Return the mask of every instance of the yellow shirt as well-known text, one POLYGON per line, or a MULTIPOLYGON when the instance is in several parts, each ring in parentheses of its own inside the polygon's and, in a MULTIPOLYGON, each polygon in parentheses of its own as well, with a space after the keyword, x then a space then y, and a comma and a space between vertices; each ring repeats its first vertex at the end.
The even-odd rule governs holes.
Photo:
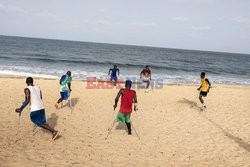
POLYGON ((206 78, 202 79, 201 77, 201 91, 203 92, 207 92, 209 87, 209 85, 207 81, 206 82, 206 78))

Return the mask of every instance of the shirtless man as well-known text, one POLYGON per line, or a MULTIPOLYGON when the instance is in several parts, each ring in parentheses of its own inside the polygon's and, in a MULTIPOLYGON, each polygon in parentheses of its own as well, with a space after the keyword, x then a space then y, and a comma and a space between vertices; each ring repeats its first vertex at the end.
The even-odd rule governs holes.
POLYGON ((150 86, 151 74, 151 70, 150 70, 148 65, 146 65, 144 69, 141 71, 140 75, 140 79, 142 79, 142 81, 147 83, 145 92, 148 92, 149 84, 150 86))

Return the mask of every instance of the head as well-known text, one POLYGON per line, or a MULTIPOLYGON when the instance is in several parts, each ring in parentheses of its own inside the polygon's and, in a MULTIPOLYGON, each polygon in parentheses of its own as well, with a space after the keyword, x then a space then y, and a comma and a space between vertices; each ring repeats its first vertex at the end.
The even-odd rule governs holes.
POLYGON ((147 65, 146 64, 145 69, 149 69, 149 66, 147 65))
POLYGON ((205 72, 202 72, 200 76, 201 76, 202 79, 205 78, 205 72))
POLYGON ((71 76, 71 71, 67 71, 66 75, 67 74, 69 76, 71 76))
POLYGON ((117 67, 117 65, 114 65, 114 69, 118 68, 117 67))
POLYGON ((132 85, 132 81, 130 80, 126 80, 125 85, 126 89, 131 89, 132 85))
POLYGON ((31 77, 27 77, 26 80, 26 84, 29 85, 33 85, 33 78, 31 77))

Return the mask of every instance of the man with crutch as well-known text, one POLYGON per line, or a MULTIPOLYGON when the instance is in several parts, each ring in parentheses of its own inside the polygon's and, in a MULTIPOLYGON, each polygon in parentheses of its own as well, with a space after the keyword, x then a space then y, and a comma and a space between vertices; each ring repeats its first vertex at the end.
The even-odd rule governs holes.
POLYGON ((61 104, 61 108, 63 104, 62 105, 63 100, 68 100, 69 98, 69 102, 70 108, 72 107, 71 104, 71 90, 72 92, 71 87, 71 83, 72 79, 71 75, 71 71, 67 71, 67 73, 61 77, 60 82, 60 96, 62 97, 60 97, 55 105, 55 106, 58 110, 60 102, 61 104))
MULTIPOLYGON (((128 130, 128 135, 131 135, 131 126, 130 119, 132 111, 132 106, 134 102, 134 111, 137 111, 137 99, 136 92, 135 90, 131 90, 132 85, 132 81, 130 80, 126 80, 125 85, 125 90, 124 88, 120 89, 120 90, 117 95, 115 99, 114 110, 116 109, 118 101, 121 95, 121 103, 119 112, 118 112, 116 121, 126 123, 128 130)), ((111 132, 111 129, 110 130, 111 132)))
POLYGON ((20 119, 21 113, 24 108, 29 104, 30 104, 30 118, 34 125, 36 125, 51 132, 52 134, 52 139, 54 140, 58 137, 59 133, 59 132, 55 130, 50 126, 46 123, 45 111, 44 106, 42 100, 42 93, 39 87, 39 86, 33 84, 33 79, 32 77, 28 77, 27 79, 26 77, 26 82, 27 86, 24 90, 25 96, 25 100, 20 108, 17 108, 15 111, 20 114, 19 115, 18 127, 19 129, 20 119))

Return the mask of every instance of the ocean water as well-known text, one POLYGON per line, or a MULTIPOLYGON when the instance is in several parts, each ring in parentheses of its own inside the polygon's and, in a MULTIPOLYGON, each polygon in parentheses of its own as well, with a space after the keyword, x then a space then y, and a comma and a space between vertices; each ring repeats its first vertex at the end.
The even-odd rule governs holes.
POLYGON ((205 71, 211 83, 237 84, 250 85, 250 55, 244 54, 211 52, 161 48, 121 45, 69 41, 31 38, 0 36, 0 75, 33 76, 47 78, 58 78, 67 71, 71 69, 74 79, 84 80, 87 77, 107 78, 108 71, 115 63, 120 70, 120 78, 133 77, 139 77, 140 72, 145 65, 149 65, 152 71, 152 79, 163 79, 164 83, 200 83, 200 72, 205 71))

